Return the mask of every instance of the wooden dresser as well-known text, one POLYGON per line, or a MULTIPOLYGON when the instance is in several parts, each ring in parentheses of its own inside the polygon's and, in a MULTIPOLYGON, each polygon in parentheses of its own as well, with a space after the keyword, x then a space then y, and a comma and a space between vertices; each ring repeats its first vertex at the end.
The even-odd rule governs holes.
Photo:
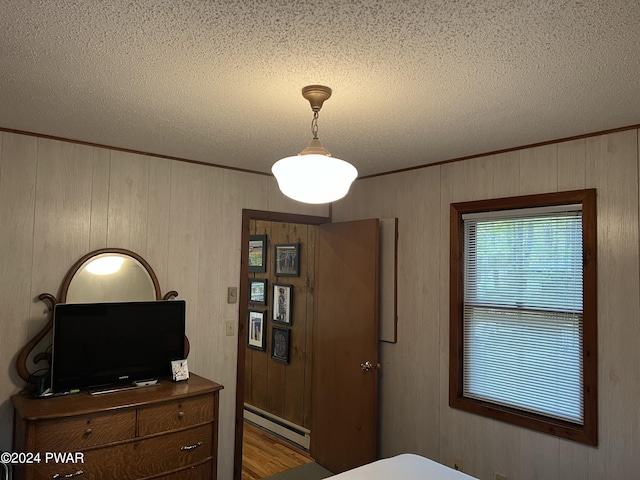
POLYGON ((21 466, 14 464, 16 480, 77 478, 81 480, 136 480, 143 479, 186 480, 217 479, 219 391, 224 387, 192 373, 188 381, 175 383, 166 378, 158 385, 92 396, 84 393, 45 399, 33 399, 21 394, 13 395, 12 400, 15 409, 14 432, 14 452, 39 453, 39 463, 21 466))

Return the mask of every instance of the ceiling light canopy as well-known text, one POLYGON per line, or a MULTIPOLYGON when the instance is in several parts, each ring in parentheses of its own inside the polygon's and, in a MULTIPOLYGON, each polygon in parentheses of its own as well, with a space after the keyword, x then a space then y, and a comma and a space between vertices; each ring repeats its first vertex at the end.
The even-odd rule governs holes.
POLYGON ((352 183, 358 175, 356 168, 348 162, 332 157, 330 153, 325 150, 318 138, 318 115, 324 101, 330 97, 332 92, 329 87, 318 85, 313 85, 302 88, 302 96, 310 102, 313 113, 311 128, 313 137, 306 149, 294 156, 284 158, 276 162, 272 167, 272 171, 283 194, 297 201, 313 204, 329 203, 338 200, 347 194, 352 183))

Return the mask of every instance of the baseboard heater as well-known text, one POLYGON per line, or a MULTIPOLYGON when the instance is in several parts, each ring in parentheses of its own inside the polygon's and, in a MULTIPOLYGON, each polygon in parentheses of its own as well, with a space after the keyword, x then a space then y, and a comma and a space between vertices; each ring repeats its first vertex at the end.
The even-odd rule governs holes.
POLYGON ((256 407, 245 403, 243 415, 244 419, 261 427, 307 450, 310 448, 310 430, 295 424, 272 414, 256 407))

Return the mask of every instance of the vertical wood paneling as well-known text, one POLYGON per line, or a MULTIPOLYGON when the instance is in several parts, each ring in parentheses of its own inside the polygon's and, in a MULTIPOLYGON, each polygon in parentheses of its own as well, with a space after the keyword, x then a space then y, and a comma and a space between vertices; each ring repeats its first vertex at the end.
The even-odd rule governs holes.
MULTIPOLYGON (((201 352, 197 366, 198 372, 205 372, 211 378, 222 378, 226 360, 223 356, 225 335, 225 320, 237 321, 237 314, 230 318, 226 316, 227 304, 225 269, 225 258, 215 246, 224 244, 225 232, 220 228, 218 223, 223 214, 223 190, 222 186, 223 176, 219 170, 206 168, 200 170, 202 175, 201 211, 198 268, 198 301, 196 319, 207 319, 195 323, 195 335, 192 343, 195 351, 201 352)), ((167 208, 171 208, 167 197, 167 208)), ((231 306, 235 314, 235 308, 236 304, 231 306)))
POLYGON ((2 275, 0 279, 0 324, 3 333, 0 337, 0 361, 4 367, 4 373, 0 382, 0 450, 10 450, 12 429, 13 411, 10 402, 5 400, 17 391, 22 382, 13 366, 17 349, 28 341, 28 323, 31 301, 31 283, 35 192, 37 153, 37 139, 8 133, 0 133, 0 253, 0 271, 2 275))
MULTIPOLYGON (((195 338, 196 330, 195 326, 198 307, 198 281, 201 220, 201 166, 178 162, 173 162, 171 173, 171 198, 169 240, 169 254, 167 282, 171 287, 179 292, 179 298, 187 301, 187 320, 186 329, 188 338, 195 338)), ((200 363, 200 356, 205 353, 194 349, 189 357, 195 368, 200 363)))
POLYGON ((171 204, 171 161, 163 159, 153 159, 149 164, 148 187, 148 205, 146 223, 146 252, 145 259, 149 262, 157 276, 163 294, 175 289, 168 281, 168 261, 170 257, 169 239, 171 204))
POLYGON ((95 148, 93 152, 93 171, 91 201, 90 240, 89 251, 107 247, 108 217, 109 197, 110 175, 110 165, 111 151, 103 148, 95 148))
MULTIPOLYGON (((291 421, 298 425, 302 425, 304 420, 305 383, 306 351, 307 318, 307 300, 311 294, 308 289, 309 281, 309 271, 308 266, 311 260, 309 249, 309 225, 293 224, 293 243, 300 243, 300 256, 299 260, 300 272, 299 277, 289 277, 286 282, 293 285, 294 298, 292 308, 292 324, 289 328, 290 332, 290 361, 285 370, 284 407, 283 418, 291 421)), ((271 300, 271 309, 275 308, 275 301, 271 300)))
POLYGON ((520 195, 556 192, 558 185, 557 180, 557 143, 520 151, 520 195))
MULTIPOLYGON (((266 410, 280 417, 284 418, 285 412, 285 397, 281 393, 285 391, 286 375, 286 365, 271 359, 272 343, 272 326, 280 327, 280 325, 274 323, 270 320, 266 323, 267 329, 266 356, 269 357, 267 371, 267 387, 266 410)), ((278 244, 295 243, 297 240, 297 236, 293 229, 293 225, 287 223, 273 222, 271 227, 270 258, 269 262, 272 266, 274 262, 274 247, 278 244)), ((273 276, 274 282, 281 283, 291 283, 292 277, 277 277, 273 276)), ((273 299, 270 298, 271 310, 273 307, 273 299)), ((294 295, 296 294, 296 290, 294 286, 294 295)))
MULTIPOLYGON (((57 296, 63 277, 76 260, 89 251, 90 245, 91 197, 93 170, 93 148, 85 146, 45 139, 38 139, 38 156, 34 232, 34 269, 32 275, 32 293, 34 297, 44 292, 52 293, 57 296)), ((43 318, 44 303, 37 302, 32 309, 33 318, 43 318)), ((30 329, 30 333, 35 333, 43 322, 37 322, 35 329, 30 329)))
POLYGON ((493 174, 494 196, 507 197, 520 195, 520 151, 515 151, 494 155, 493 158, 493 174))
POLYGON ((488 156, 468 161, 456 162, 452 164, 453 172, 453 188, 452 192, 455 202, 490 198, 493 194, 494 165, 492 156, 488 156))
MULTIPOLYGON (((388 189, 380 182, 375 187, 376 203, 382 216, 398 217, 398 340, 402 342, 403 348, 395 348, 394 344, 381 343, 382 368, 380 382, 385 390, 389 386, 402 392, 401 398, 394 398, 387 394, 381 397, 380 405, 384 410, 381 424, 382 442, 394 449, 395 453, 413 451, 432 458, 439 454, 439 440, 427 433, 432 428, 439 428, 439 357, 438 314, 439 290, 430 287, 438 283, 439 273, 440 230, 438 221, 440 208, 440 173, 438 167, 418 172, 408 172, 397 179, 388 189), (412 417, 412 422, 404 422, 403 418, 408 412, 412 417), (394 435, 387 437, 384 433, 390 427, 394 435), (420 359, 416 361, 415 352, 421 352, 420 359), (419 403, 421 408, 414 408, 419 403)), ((377 217, 376 212, 369 210, 366 216, 377 217)))
POLYGON ((558 471, 560 464, 559 445, 560 439, 529 430, 524 429, 521 433, 521 445, 518 467, 520 474, 519 478, 526 480, 531 480, 543 478, 549 478, 549 473, 558 471))
POLYGON ((147 238, 148 191, 149 173, 149 160, 147 156, 117 151, 111 151, 108 230, 107 246, 129 249, 143 256, 146 256, 147 238))
POLYGON ((586 188, 586 139, 574 140, 576 141, 564 142, 557 145, 558 165, 558 191, 566 191, 586 188))
POLYGON ((315 262, 318 231, 318 227, 314 226, 308 226, 308 239, 306 267, 307 272, 306 285, 306 298, 304 316, 305 314, 304 344, 305 352, 304 361, 305 367, 303 373, 303 390, 302 421, 300 425, 309 429, 311 428, 312 414, 312 385, 313 331, 315 291, 315 262))
POLYGON ((640 463, 637 452, 639 446, 637 432, 640 428, 637 411, 637 400, 640 396, 640 359, 638 346, 640 337, 639 316, 638 201, 638 157, 636 132, 629 131, 587 139, 587 164, 596 168, 587 171, 587 183, 594 182, 598 185, 598 278, 599 291, 598 300, 599 338, 599 399, 600 451, 606 451, 606 455, 597 457, 594 478, 631 478, 637 473, 640 463))
POLYGON ((438 407, 440 416, 440 422, 438 431, 440 451, 438 461, 446 465, 452 466, 452 462, 456 459, 455 444, 455 438, 452 434, 452 426, 454 421, 453 410, 448 407, 449 399, 448 385, 449 371, 449 292, 448 287, 450 275, 450 262, 448 257, 443 254, 443 249, 448 251, 450 243, 450 228, 442 226, 450 219, 450 205, 454 200, 454 165, 448 164, 440 167, 440 204, 438 224, 441 225, 440 231, 439 272, 438 288, 439 298, 439 330, 432 334, 438 334, 440 343, 438 350, 439 356, 439 374, 440 378, 439 389, 440 403, 438 407))

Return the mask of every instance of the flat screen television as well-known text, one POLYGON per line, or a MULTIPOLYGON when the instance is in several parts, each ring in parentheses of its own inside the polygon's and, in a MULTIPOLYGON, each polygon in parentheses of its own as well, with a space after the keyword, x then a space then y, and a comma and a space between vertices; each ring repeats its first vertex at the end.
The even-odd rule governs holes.
POLYGON ((171 376, 171 360, 183 359, 185 354, 185 322, 186 306, 183 300, 165 301, 79 304, 57 304, 54 309, 51 378, 51 391, 56 392, 128 384, 138 381, 171 376))

